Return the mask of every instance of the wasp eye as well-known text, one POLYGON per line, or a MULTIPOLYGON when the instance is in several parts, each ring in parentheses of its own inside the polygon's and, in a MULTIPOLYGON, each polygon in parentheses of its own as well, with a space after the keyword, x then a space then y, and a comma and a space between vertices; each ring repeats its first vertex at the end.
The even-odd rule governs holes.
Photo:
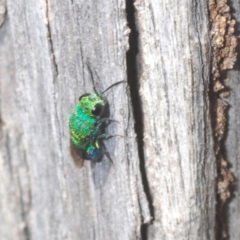
POLYGON ((84 94, 79 97, 79 101, 84 97, 91 95, 88 93, 86 93, 84 94))
POLYGON ((100 104, 96 104, 92 110, 92 114, 96 116, 98 116, 102 113, 103 109, 103 106, 100 104))

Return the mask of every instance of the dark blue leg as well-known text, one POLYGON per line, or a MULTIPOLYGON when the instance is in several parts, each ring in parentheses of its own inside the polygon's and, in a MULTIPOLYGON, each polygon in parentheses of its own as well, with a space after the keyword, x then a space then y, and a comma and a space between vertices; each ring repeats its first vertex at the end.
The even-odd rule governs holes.
MULTIPOLYGON (((98 140, 99 136, 103 135, 102 133, 101 135, 101 128, 103 124, 108 123, 111 121, 113 121, 117 122, 117 120, 115 120, 107 118, 103 118, 99 120, 98 120, 97 124, 93 132, 91 133, 90 138, 90 142, 93 143, 97 138, 98 140)), ((111 135, 110 134, 106 134, 106 136, 105 137, 103 136, 100 138, 109 138, 111 135)))

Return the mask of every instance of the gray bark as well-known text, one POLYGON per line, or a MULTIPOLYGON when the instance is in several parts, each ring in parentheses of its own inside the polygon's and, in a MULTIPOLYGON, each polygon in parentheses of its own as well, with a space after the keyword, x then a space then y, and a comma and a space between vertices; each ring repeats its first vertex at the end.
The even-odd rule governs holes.
MULTIPOLYGON (((240 207, 240 194, 239 190, 240 168, 239 164, 240 148, 239 149, 240 142, 239 135, 240 137, 240 121, 239 123, 240 115, 240 107, 239 109, 240 101, 240 96, 239 73, 239 55, 233 71, 228 72, 226 80, 226 84, 231 90, 228 102, 230 106, 228 113, 229 119, 227 136, 226 141, 226 155, 228 160, 232 167, 231 169, 234 175, 234 182, 232 187, 233 195, 229 203, 229 208, 227 208, 228 214, 227 213, 228 231, 230 238, 228 239, 239 239, 240 237, 239 221, 240 207)), ((232 3, 231 9, 233 10, 233 16, 238 24, 240 21, 240 0, 230 2, 232 3)), ((237 23, 236 30, 239 34, 239 26, 237 23)), ((239 45, 238 47, 238 53, 239 51, 239 45)))
POLYGON ((106 141, 106 146, 114 162, 112 166, 107 159, 93 166, 87 161, 82 169, 76 168, 70 156, 69 145, 68 119, 80 95, 86 92, 93 92, 93 83, 85 66, 87 60, 94 67, 100 79, 95 76, 94 80, 102 90, 115 82, 126 79, 126 52, 128 48, 128 30, 125 15, 125 1, 116 1, 107 3, 91 1, 10 1, 6 3, 7 14, 1 28, 1 66, 1 168, 0 233, 1 239, 40 239, 141 239, 141 222, 148 222, 150 217, 140 175, 138 154, 134 131, 130 97, 126 84, 119 85, 107 93, 110 106, 110 117, 119 121, 110 125, 108 131, 113 134, 125 135, 127 139, 119 137, 106 141))
MULTIPOLYGON (((58 239, 97 239, 101 240, 124 239, 214 239, 216 222, 216 162, 210 108, 211 44, 210 40, 208 7, 205 1, 173 1, 135 0, 135 22, 138 35, 130 46, 137 47, 136 66, 134 61, 126 63, 126 55, 129 49, 129 37, 130 30, 127 25, 126 6, 125 1, 84 1, 80 0, 26 1, 0 0, 0 163, 1 190, 0 207, 0 238, 4 240, 21 239, 47 240, 58 239), (111 123, 107 129, 108 133, 122 135, 126 137, 114 137, 104 142, 113 160, 113 165, 105 156, 102 162, 93 164, 86 160, 82 169, 77 168, 72 161, 69 150, 69 140, 68 119, 80 95, 93 92, 94 84, 102 91, 115 82, 127 79, 127 67, 132 68, 137 80, 128 79, 132 86, 132 96, 127 83, 123 83, 108 91, 106 95, 109 102, 110 118, 118 120, 119 123, 111 123), (142 141, 136 137, 143 120, 143 156, 138 154, 138 145, 142 141), (138 83, 141 108, 135 109, 135 121, 133 116, 132 102, 136 102, 133 92, 138 93, 138 83), (92 80, 86 66, 88 62, 91 66, 94 75, 92 80), (137 134, 134 129, 134 120, 136 124, 137 134)), ((229 113, 229 136, 226 143, 229 162, 233 164, 235 177, 240 174, 237 162, 238 152, 238 85, 238 71, 232 71, 229 83, 236 92, 230 96, 231 106, 229 113), (234 142, 235 150, 231 150, 234 142)), ((231 202, 228 214, 230 239, 238 239, 240 235, 238 228, 239 201, 237 197, 231 202)))
POLYGON ((214 239, 215 213, 215 157, 213 147, 208 91, 210 71, 210 48, 208 28, 207 4, 188 1, 175 2, 165 1, 160 4, 155 1, 144 1, 138 0, 136 2, 140 49, 139 60, 140 92, 142 100, 144 120, 144 151, 146 171, 153 203, 155 215, 154 222, 149 228, 148 239, 214 239))

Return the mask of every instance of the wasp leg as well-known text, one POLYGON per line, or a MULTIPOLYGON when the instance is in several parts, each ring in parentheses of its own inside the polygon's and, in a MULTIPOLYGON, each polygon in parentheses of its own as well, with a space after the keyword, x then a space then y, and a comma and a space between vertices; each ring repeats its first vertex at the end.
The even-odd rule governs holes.
POLYGON ((105 134, 102 134, 96 137, 99 139, 107 139, 112 137, 116 137, 117 136, 126 138, 128 137, 121 135, 119 135, 115 134, 117 135, 112 135, 108 133, 103 133, 105 134))
POLYGON ((113 135, 108 133, 104 133, 100 135, 96 138, 102 138, 107 139, 113 137, 124 137, 125 139, 125 136, 116 134, 113 135))
POLYGON ((113 119, 107 118, 102 118, 97 121, 96 129, 98 129, 104 124, 108 124, 110 122, 115 122, 119 123, 119 121, 113 119))
MULTIPOLYGON (((90 138, 90 142, 94 142, 98 137, 99 136, 100 136, 102 131, 101 130, 102 125, 106 123, 107 124, 112 121, 118 122, 119 121, 107 118, 103 118, 98 121, 96 126, 94 130, 90 135, 89 138, 90 138)), ((102 138, 104 138, 103 136, 102 138)))
POLYGON ((105 150, 107 149, 103 149, 102 151, 101 149, 101 153, 104 155, 106 155, 109 160, 113 165, 114 166, 113 160, 112 159, 108 151, 105 150))
POLYGON ((107 139, 111 137, 112 137, 114 136, 107 133, 105 133, 100 135, 96 138, 101 139, 107 139))

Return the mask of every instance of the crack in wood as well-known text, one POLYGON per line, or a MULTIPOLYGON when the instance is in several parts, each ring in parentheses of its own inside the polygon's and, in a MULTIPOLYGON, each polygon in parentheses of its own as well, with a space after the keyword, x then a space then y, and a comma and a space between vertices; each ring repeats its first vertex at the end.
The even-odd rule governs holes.
POLYGON ((233 20, 230 12, 230 8, 227 3, 227 0, 209 0, 209 11, 211 22, 211 34, 212 56, 212 86, 210 100, 211 98, 212 110, 212 122, 214 134, 215 150, 217 169, 217 194, 216 217, 216 239, 225 239, 229 236, 227 232, 226 203, 231 198, 230 186, 234 179, 225 155, 225 148, 224 144, 226 139, 228 118, 227 120, 228 103, 223 99, 229 95, 228 89, 223 84, 225 70, 232 69, 236 60, 237 52, 236 54, 237 39, 234 35, 234 31, 235 20, 233 20))
POLYGON ((30 240, 31 238, 29 227, 29 223, 28 225, 29 220, 28 220, 31 207, 31 192, 30 187, 28 192, 29 194, 29 198, 30 200, 28 204, 27 205, 23 198, 24 194, 23 192, 23 188, 21 184, 21 180, 20 180, 19 176, 16 177, 18 178, 17 180, 18 188, 20 192, 19 207, 20 205, 22 223, 21 224, 21 229, 24 235, 25 239, 26 240, 30 240))
MULTIPOLYGON (((143 121, 142 108, 141 101, 139 93, 139 85, 138 78, 139 70, 137 65, 138 43, 138 34, 135 21, 135 17, 134 0, 126 1, 126 8, 128 25, 131 30, 129 37, 129 49, 127 53, 127 75, 128 81, 130 88, 130 92, 135 122, 135 130, 137 137, 138 151, 140 163, 140 169, 143 185, 144 190, 149 204, 150 214, 153 220, 154 218, 154 210, 147 177, 145 167, 144 153, 143 132, 143 121)), ((145 224, 142 221, 141 231, 142 239, 147 239, 147 235, 149 223, 145 224)))
POLYGON ((7 10, 6 5, 6 1, 4 0, 0 0, 0 28, 4 23, 7 10))
POLYGON ((58 71, 58 66, 56 60, 54 49, 53 41, 52 38, 51 21, 51 11, 50 6, 51 2, 48 0, 46 0, 46 12, 47 28, 48 34, 49 46, 50 56, 51 54, 52 65, 53 73, 54 77, 53 78, 55 83, 55 79, 56 81, 59 72, 58 71))

